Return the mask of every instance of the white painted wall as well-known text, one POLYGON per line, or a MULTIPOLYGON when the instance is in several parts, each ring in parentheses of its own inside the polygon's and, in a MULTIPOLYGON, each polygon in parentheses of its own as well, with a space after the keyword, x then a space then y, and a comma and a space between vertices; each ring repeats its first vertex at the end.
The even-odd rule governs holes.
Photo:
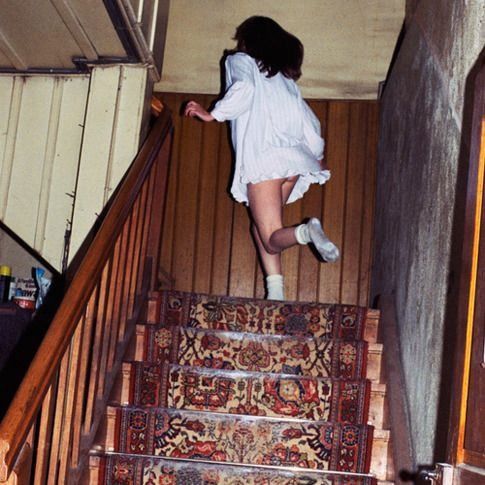
POLYGON ((86 121, 81 153, 77 193, 74 208, 72 232, 69 255, 71 260, 107 202, 138 151, 140 132, 143 114, 147 76, 147 69, 142 66, 122 65, 118 66, 97 67, 93 70, 89 97, 87 102, 86 121))
POLYGON ((39 253, 56 268, 61 268, 65 229, 72 215, 72 197, 75 189, 86 104, 89 86, 89 76, 21 76, 1 75, 0 83, 0 219, 22 239, 39 253))
POLYGON ((61 271, 64 251, 65 230, 72 227, 71 246, 69 252, 69 261, 73 257, 136 154, 138 149, 145 94, 147 70, 145 66, 130 65, 104 67, 95 67, 90 75, 62 76, 48 76, 0 75, 0 220, 55 268, 61 271))

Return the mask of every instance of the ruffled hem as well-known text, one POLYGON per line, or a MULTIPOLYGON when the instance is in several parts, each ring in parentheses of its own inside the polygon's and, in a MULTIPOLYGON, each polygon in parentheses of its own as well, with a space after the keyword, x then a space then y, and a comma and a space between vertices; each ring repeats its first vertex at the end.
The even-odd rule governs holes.
POLYGON ((322 170, 305 172, 303 173, 296 170, 287 170, 283 173, 279 172, 274 172, 267 174, 262 174, 259 176, 251 179, 243 178, 240 183, 233 183, 231 190, 232 195, 236 201, 248 205, 247 190, 247 184, 250 183, 256 184, 264 181, 290 177, 295 176, 300 176, 294 187, 286 203, 286 205, 301 198, 308 191, 310 184, 317 183, 322 185, 330 179, 331 175, 330 170, 322 170))

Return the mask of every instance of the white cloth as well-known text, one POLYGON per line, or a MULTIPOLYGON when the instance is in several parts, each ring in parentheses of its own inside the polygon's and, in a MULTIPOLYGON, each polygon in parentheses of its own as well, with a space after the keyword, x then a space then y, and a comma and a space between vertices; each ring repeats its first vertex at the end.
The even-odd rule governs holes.
POLYGON ((324 141, 320 135, 320 122, 303 99, 297 84, 280 73, 270 78, 260 71, 256 61, 245 53, 237 53, 226 57, 226 92, 223 98, 217 102, 211 114, 218 121, 230 120, 234 150, 236 155, 234 177, 231 189, 231 193, 238 202, 248 203, 247 192, 247 183, 257 183, 262 181, 300 175, 287 202, 292 202, 302 197, 312 183, 324 184, 330 177, 330 171, 321 169, 319 162, 323 156, 324 141))

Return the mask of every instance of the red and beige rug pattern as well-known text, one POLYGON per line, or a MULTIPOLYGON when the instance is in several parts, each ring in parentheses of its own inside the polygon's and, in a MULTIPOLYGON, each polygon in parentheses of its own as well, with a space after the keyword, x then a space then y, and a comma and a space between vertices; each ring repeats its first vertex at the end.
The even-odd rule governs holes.
POLYGON ((317 485, 375 485, 376 481, 369 473, 374 428, 368 425, 370 382, 366 380, 368 344, 363 339, 368 309, 356 306, 258 300, 164 291, 158 294, 158 322, 138 326, 135 345, 137 362, 130 361, 123 364, 123 383, 118 392, 125 402, 108 407, 106 453, 95 456, 102 465, 93 485, 317 485))
POLYGON ((347 380, 301 376, 207 369, 166 364, 161 365, 133 362, 130 368, 130 403, 136 406, 165 407, 169 408, 272 417, 284 417, 330 421, 336 423, 363 423, 367 415, 370 387, 370 382, 365 380, 351 381, 347 380))
POLYGON ((168 361, 179 365, 233 370, 288 374, 351 379, 364 379, 367 350, 367 343, 362 341, 349 341, 321 338, 275 335, 258 335, 254 334, 200 329, 186 327, 146 326, 144 361, 160 363, 168 361))
POLYGON ((300 471, 281 469, 276 472, 272 470, 258 469, 241 466, 237 467, 220 464, 201 463, 193 462, 189 464, 153 457, 138 457, 114 454, 102 458, 101 468, 103 472, 99 482, 108 485, 235 485, 375 485, 375 479, 365 476, 352 476, 341 474, 336 475, 306 471, 300 471))
POLYGON ((186 326, 240 332, 249 332, 261 334, 269 334, 294 335, 358 340, 363 338, 367 308, 358 306, 316 303, 286 302, 231 297, 173 291, 164 291, 160 293, 158 315, 159 323, 170 326, 186 326))
POLYGON ((256 465, 297 467, 348 472, 358 472, 368 468, 372 438, 372 427, 364 425, 336 424, 320 421, 298 420, 285 421, 255 417, 211 414, 201 412, 170 410, 158 408, 140 408, 122 407, 116 409, 118 433, 114 451, 131 454, 153 455, 181 459, 193 459, 256 465))

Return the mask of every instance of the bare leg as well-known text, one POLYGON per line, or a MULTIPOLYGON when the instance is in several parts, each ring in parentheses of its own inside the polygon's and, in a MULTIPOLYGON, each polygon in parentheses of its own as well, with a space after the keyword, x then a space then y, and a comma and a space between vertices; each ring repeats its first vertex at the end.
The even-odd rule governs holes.
POLYGON ((282 209, 292 190, 298 178, 294 177, 287 179, 278 179, 265 181, 257 184, 248 184, 248 191, 249 205, 253 221, 251 229, 261 258, 266 275, 281 274, 281 251, 296 244, 295 229, 291 227, 285 228, 282 221, 282 209))

